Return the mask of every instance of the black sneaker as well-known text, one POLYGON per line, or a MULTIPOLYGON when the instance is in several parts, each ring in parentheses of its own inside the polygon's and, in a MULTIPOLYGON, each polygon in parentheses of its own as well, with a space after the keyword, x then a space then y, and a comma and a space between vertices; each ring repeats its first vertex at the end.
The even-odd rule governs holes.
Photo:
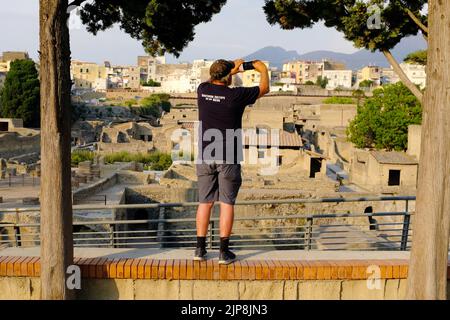
POLYGON ((219 260, 219 264, 223 264, 226 265, 232 263, 236 260, 236 255, 229 250, 222 252, 220 252, 219 260))
POLYGON ((194 258, 195 261, 205 261, 207 256, 207 252, 205 248, 196 248, 194 258))

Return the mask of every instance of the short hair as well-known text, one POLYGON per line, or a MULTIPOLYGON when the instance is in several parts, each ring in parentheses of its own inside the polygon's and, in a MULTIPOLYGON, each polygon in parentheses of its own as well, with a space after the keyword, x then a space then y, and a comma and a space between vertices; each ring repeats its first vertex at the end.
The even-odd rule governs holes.
POLYGON ((211 65, 210 70, 210 74, 211 80, 222 80, 230 74, 232 70, 235 66, 234 62, 222 59, 216 61, 211 65))

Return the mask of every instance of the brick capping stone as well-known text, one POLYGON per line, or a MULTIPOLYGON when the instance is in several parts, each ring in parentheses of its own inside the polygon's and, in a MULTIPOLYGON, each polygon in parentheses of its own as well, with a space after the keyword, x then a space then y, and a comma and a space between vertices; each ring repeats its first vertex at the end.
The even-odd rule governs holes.
MULTIPOLYGON (((408 260, 402 259, 380 260, 274 260, 241 260, 229 265, 219 265, 217 260, 209 260, 205 262, 193 261, 189 259, 156 259, 106 258, 99 257, 95 258, 74 258, 74 264, 80 266, 83 278, 98 279, 145 279, 188 280, 362 280, 366 279, 372 274, 368 272, 368 267, 374 265, 380 267, 380 279, 406 279, 408 272, 408 260)), ((23 256, 0 256, 0 277, 40 277, 40 258, 23 256)), ((449 263, 448 274, 450 280, 450 265, 449 263)))

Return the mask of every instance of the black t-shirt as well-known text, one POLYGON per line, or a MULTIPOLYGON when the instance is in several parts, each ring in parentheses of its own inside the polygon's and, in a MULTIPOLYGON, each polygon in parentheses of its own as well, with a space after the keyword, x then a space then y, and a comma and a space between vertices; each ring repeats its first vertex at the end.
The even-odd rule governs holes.
POLYGON ((243 160, 242 151, 242 117, 246 106, 254 104, 258 97, 260 92, 259 87, 249 87, 251 88, 240 87, 232 88, 225 86, 205 82, 200 85, 197 90, 198 96, 199 120, 199 160, 213 160, 217 162, 224 161, 227 163, 239 163, 243 160))

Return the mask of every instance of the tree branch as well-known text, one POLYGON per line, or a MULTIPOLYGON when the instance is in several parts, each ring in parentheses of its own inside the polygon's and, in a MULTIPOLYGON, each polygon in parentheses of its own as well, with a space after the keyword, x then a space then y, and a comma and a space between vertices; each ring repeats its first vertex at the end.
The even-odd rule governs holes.
POLYGON ((70 3, 69 3, 68 7, 75 6, 79 6, 84 2, 87 0, 74 0, 70 3))
POLYGON ((382 51, 385 56, 390 64, 405 86, 408 87, 421 103, 423 103, 423 94, 417 86, 409 79, 392 54, 389 50, 384 50, 382 51))
POLYGON ((406 8, 406 10, 409 16, 419 27, 422 31, 423 31, 424 35, 428 35, 428 27, 424 25, 420 19, 408 8, 406 8))

